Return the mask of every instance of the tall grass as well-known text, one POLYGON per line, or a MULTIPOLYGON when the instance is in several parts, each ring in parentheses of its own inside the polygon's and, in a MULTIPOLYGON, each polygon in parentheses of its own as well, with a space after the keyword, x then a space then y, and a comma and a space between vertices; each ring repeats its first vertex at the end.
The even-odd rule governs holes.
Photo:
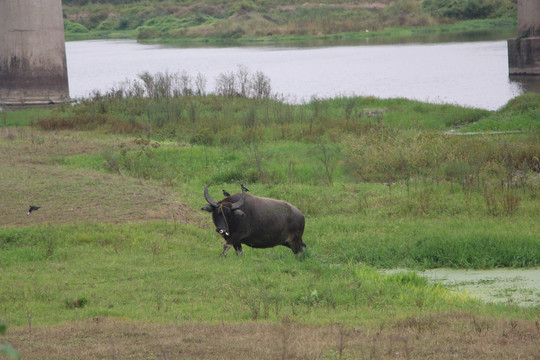
MULTIPOLYGON (((147 73, 141 74, 138 81, 129 82, 104 94, 97 93, 74 108, 57 110, 50 118, 40 119, 36 125, 49 130, 65 128, 94 129, 132 134, 154 140, 173 140, 190 146, 201 145, 222 148, 228 153, 245 154, 242 165, 244 175, 222 176, 221 181, 247 180, 278 183, 288 181, 333 183, 335 174, 361 181, 385 183, 389 186, 403 182, 407 187, 427 181, 437 184, 442 181, 453 184, 465 191, 484 191, 487 202, 491 189, 519 189, 536 191, 536 175, 540 170, 540 142, 537 132, 513 135, 458 136, 440 132, 460 126, 486 130, 497 116, 513 116, 513 130, 524 130, 523 123, 537 115, 538 94, 519 96, 497 112, 446 105, 425 104, 404 99, 340 98, 325 100, 314 98, 307 104, 297 105, 289 104, 271 94, 270 81, 261 73, 252 74, 240 65, 236 73, 221 74, 216 85, 216 95, 204 95, 206 91, 192 84, 202 81, 200 73, 196 81, 186 73, 177 74, 159 73, 153 76, 147 73), (318 168, 307 172, 312 181, 299 175, 298 158, 284 159, 271 144, 297 142, 311 144, 312 149, 302 156, 318 163, 318 168), (287 161, 288 167, 274 170, 273 161, 287 161)), ((118 163, 136 165, 124 152, 118 163)), ((140 161, 146 161, 150 152, 142 152, 148 156, 135 156, 140 161)))

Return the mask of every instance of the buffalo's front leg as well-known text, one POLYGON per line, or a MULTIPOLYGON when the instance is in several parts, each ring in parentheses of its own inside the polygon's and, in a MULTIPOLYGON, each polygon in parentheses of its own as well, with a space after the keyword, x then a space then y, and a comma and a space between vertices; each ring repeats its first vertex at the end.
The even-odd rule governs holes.
POLYGON ((228 251, 233 245, 227 242, 226 242, 223 247, 223 251, 221 252, 220 256, 225 257, 228 251))

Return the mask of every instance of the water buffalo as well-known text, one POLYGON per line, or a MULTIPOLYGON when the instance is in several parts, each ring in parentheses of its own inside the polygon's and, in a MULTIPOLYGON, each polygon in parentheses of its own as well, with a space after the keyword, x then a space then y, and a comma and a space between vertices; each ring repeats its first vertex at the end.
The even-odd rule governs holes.
POLYGON ((226 240, 220 256, 225 256, 230 248, 234 247, 237 255, 242 255, 242 244, 255 248, 267 248, 282 245, 290 248, 296 254, 300 254, 307 246, 302 240, 305 224, 304 215, 294 206, 284 201, 250 195, 244 192, 231 195, 218 202, 209 195, 208 189, 209 183, 204 190, 204 195, 208 204, 201 208, 211 213, 217 232, 226 240))

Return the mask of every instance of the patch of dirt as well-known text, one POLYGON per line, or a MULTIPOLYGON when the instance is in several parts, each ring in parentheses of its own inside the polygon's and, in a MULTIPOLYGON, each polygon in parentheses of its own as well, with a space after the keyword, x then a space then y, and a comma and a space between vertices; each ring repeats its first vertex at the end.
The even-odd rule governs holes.
POLYGON ((233 324, 208 324, 192 323, 170 324, 146 324, 129 322, 111 318, 96 318, 88 321, 58 325, 27 328, 9 328, 7 336, 3 340, 19 350, 23 359, 256 359, 368 359, 511 359, 540 357, 540 334, 538 322, 489 319, 481 318, 466 313, 433 315, 402 319, 390 324, 346 326, 338 324, 319 326, 298 324, 285 319, 279 324, 252 322, 233 324))

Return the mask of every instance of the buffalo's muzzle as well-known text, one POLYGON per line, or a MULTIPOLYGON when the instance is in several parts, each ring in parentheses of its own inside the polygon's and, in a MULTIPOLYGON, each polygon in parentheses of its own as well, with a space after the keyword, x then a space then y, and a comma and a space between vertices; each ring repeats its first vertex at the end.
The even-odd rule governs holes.
POLYGON ((229 232, 226 231, 222 229, 216 229, 216 233, 217 232, 225 238, 229 237, 230 236, 229 232))

